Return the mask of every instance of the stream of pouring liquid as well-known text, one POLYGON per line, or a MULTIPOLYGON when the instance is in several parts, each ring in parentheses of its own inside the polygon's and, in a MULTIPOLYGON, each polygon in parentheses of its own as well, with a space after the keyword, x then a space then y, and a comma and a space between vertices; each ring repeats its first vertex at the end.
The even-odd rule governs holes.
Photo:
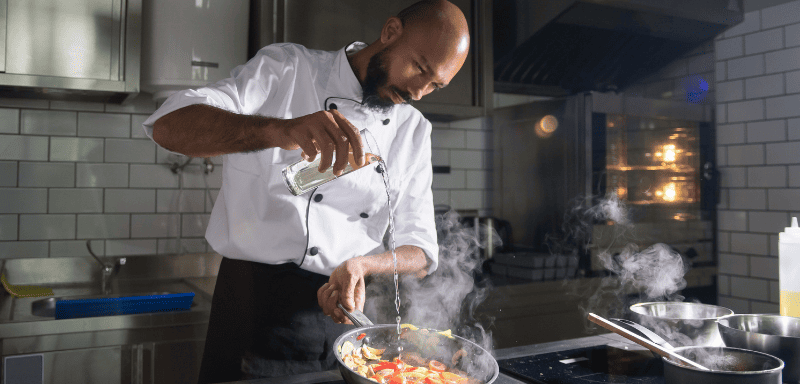
POLYGON ((397 332, 398 336, 401 332, 400 300, 396 251, 396 246, 394 234, 394 218, 389 187, 388 172, 385 163, 383 159, 379 160, 379 166, 383 168, 381 173, 387 196, 387 202, 389 210, 389 238, 393 261, 393 274, 395 289, 395 301, 397 332))

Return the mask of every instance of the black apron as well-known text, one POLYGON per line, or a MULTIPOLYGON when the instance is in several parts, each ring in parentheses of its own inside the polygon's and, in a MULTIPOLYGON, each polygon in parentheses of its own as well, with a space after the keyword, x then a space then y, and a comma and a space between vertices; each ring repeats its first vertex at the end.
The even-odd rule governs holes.
POLYGON ((294 263, 276 265, 222 258, 215 288, 199 379, 199 383, 216 383, 266 377, 273 377, 335 369, 337 362, 332 350, 335 339, 353 325, 335 324, 329 317, 325 316, 318 304, 316 292, 330 277, 302 270, 294 263))

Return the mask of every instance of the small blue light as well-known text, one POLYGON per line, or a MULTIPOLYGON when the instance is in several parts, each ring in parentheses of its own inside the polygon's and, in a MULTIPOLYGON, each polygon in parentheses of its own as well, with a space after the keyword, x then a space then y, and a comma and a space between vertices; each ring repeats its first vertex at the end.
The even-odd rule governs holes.
POLYGON ((704 100, 709 89, 709 83, 699 76, 695 75, 684 78, 684 82, 686 91, 686 98, 688 103, 697 104, 704 100))

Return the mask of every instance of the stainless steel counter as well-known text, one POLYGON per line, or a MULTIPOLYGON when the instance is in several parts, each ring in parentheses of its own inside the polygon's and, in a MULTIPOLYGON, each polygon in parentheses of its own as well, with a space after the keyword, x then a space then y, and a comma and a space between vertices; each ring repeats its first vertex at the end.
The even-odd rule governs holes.
MULTIPOLYGON (((207 322, 210 309, 216 272, 214 265, 219 263, 219 256, 212 254, 173 256, 143 256, 127 257, 128 261, 108 286, 110 294, 141 294, 161 292, 177 293, 192 292, 196 293, 191 310, 184 311, 57 320, 52 317, 36 316, 32 310, 32 303, 47 297, 29 298, 16 298, 4 291, 0 294, 0 339, 83 332, 142 328, 207 322)), ((89 258, 64 258, 60 259, 30 259, 6 260, 4 269, 11 284, 30 284, 53 288, 54 297, 92 296, 101 294, 99 265, 89 258)), ((3 345, 2 356, 13 352, 7 350, 7 340, 3 345)))
MULTIPOLYGON (((216 254, 193 254, 189 255, 136 256, 126 257, 126 262, 103 289, 100 263, 90 258, 28 259, 5 260, 0 264, 10 283, 16 285, 37 285, 52 288, 54 296, 31 298, 17 298, 0 289, 0 357, 35 355, 43 355, 45 383, 63 383, 67 374, 70 383, 100 382, 115 383, 171 383, 196 380, 210 313, 211 303, 220 257, 216 254), (54 316, 42 316, 33 310, 33 303, 51 297, 63 297, 124 295, 144 295, 158 293, 180 293, 195 292, 190 310, 55 320, 54 316)), ((116 258, 107 258, 103 261, 114 262, 116 258)))

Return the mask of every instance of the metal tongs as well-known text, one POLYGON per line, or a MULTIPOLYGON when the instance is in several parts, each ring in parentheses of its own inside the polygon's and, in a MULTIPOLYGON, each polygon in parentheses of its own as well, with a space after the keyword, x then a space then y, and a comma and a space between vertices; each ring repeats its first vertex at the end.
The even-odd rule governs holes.
POLYGON ((593 322, 638 344, 663 357, 669 358, 683 365, 693 368, 706 371, 711 371, 708 368, 696 362, 674 352, 674 348, 670 344, 648 329, 634 322, 622 319, 611 319, 611 321, 590 312, 588 319, 593 322), (614 323, 617 322, 633 328, 637 331, 636 333, 624 327, 614 323), (640 333, 646 337, 641 336, 637 333, 640 333))
POLYGON ((356 309, 351 312, 349 312, 343 307, 341 303, 337 304, 337 305, 352 322, 355 326, 360 328, 373 325, 375 324, 360 311, 356 309))

